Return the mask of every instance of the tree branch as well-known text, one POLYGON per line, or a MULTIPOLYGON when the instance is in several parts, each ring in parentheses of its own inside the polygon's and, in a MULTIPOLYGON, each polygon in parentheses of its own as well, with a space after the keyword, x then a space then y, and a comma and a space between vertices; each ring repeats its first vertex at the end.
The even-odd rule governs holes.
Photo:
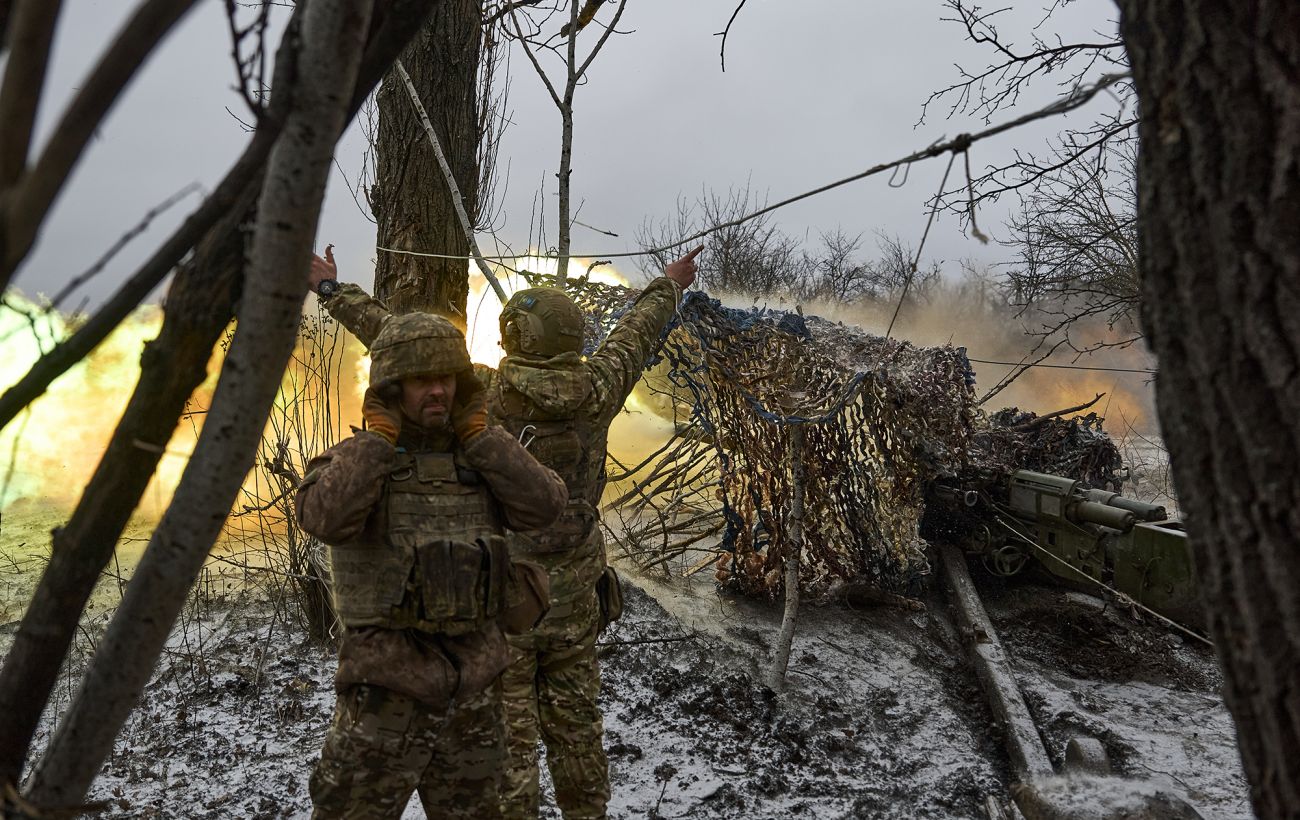
POLYGON ((718 33, 722 38, 720 49, 720 55, 721 71, 725 74, 725 48, 730 29, 748 0, 741 0, 731 15, 723 31, 718 33))
MULTIPOLYGON (((0 289, 5 286, 32 246, 39 228, 86 146, 109 110, 149 55, 184 14, 196 4, 196 0, 144 0, 117 38, 86 77, 80 91, 65 111, 32 171, 21 179, 6 207, 0 208, 5 236, 0 245, 0 289)), ((0 112, 0 121, 8 121, 0 112)))
POLYGON ((564 105, 557 90, 554 86, 529 45, 529 41, 525 36, 519 23, 516 9, 518 4, 511 6, 509 12, 511 18, 515 25, 517 37, 524 51, 547 90, 558 109, 564 111, 564 105))
MULTIPOLYGON (((13 18, 9 21, 6 41, 8 56, 0 91, 0 175, 0 196, 18 180, 26 165, 37 108, 41 97, 54 30, 61 7, 61 0, 18 0, 15 9, 5 14, 13 18)), ((4 250, 5 236, 0 235, 0 258, 8 254, 4 250)), ((0 220, 7 209, 0 197, 0 220)), ((7 276, 0 280, 0 290, 7 281, 7 276)))

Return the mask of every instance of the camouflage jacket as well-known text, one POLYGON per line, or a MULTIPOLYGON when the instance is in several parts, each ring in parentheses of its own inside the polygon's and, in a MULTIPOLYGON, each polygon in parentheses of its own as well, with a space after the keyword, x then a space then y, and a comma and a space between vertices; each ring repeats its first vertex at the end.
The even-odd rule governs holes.
MULTIPOLYGON (((590 502, 597 505, 604 482, 607 430, 640 378, 643 369, 680 302, 681 288, 669 278, 659 277, 646 286, 631 309, 619 321, 601 346, 587 358, 570 352, 546 359, 509 355, 501 361, 499 371, 478 365, 474 370, 488 388, 489 396, 499 397, 507 387, 526 396, 531 403, 551 417, 571 416, 581 421, 591 458, 592 473, 576 482, 567 475, 572 497, 590 496, 590 502)), ((543 565, 549 573, 555 616, 562 616, 568 601, 589 593, 606 564, 603 543, 598 526, 567 550, 536 553, 528 548, 530 531, 538 527, 513 527, 522 531, 515 541, 530 558, 543 565)), ((355 285, 345 284, 324 304, 331 315, 368 346, 392 313, 380 302, 355 285)), ((488 402, 495 421, 511 428, 526 425, 527 419, 502 418, 501 402, 495 399, 488 402)))
MULTIPOLYGON (((363 626, 344 630, 336 686, 341 690, 353 684, 369 683, 397 691, 441 709, 453 698, 464 699, 491 683, 508 662, 508 651, 500 628, 490 621, 479 631, 453 636, 428 634, 417 630, 363 626)), ((329 544, 384 540, 383 500, 389 479, 400 456, 396 447, 375 433, 359 432, 312 460, 296 496, 296 514, 302 529, 329 544)), ((559 478, 527 454, 515 439, 499 427, 490 427, 460 448, 460 455, 487 485, 509 527, 545 527, 563 512, 568 494, 559 478)), ((418 429, 404 428, 397 443, 410 451, 448 452, 455 441, 451 436, 426 436, 418 429)))

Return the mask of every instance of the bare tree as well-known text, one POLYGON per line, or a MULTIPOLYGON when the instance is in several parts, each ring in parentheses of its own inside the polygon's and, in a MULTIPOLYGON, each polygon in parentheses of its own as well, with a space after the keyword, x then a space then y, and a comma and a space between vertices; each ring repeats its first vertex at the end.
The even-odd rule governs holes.
MULTIPOLYGON (((67 525, 56 530, 51 558, 0 671, 0 793, 6 783, 17 785, 36 724, 76 630, 79 617, 130 516, 139 501, 194 388, 202 382, 213 347, 232 316, 243 276, 247 227, 256 219, 253 207, 262 186, 262 167, 283 126, 294 80, 285 51, 283 68, 277 65, 274 85, 282 91, 273 96, 248 149, 201 208, 222 218, 208 229, 198 213, 179 229, 130 281, 147 279, 156 268, 168 269, 169 253, 179 257, 196 232, 206 234, 190 260, 180 268, 167 296, 163 329, 143 354, 141 378, 104 454, 67 525)), ((348 110, 355 112, 431 9, 431 0, 393 0, 379 4, 359 79, 348 110)), ((15 386, 1 398, 0 426, 9 420, 56 376, 84 355, 67 353, 76 338, 87 352, 97 341, 84 337, 96 323, 103 338, 116 323, 106 307, 68 341, 37 363, 22 383, 39 384, 15 400, 15 386)), ((123 316, 149 291, 147 287, 131 295, 115 295, 123 316)))
POLYGON ((228 351, 207 421, 167 512, 163 516, 87 671, 81 687, 29 783, 27 798, 36 805, 66 807, 78 805, 110 750, 120 726, 138 700, 172 626, 247 473, 296 338, 312 246, 335 143, 345 125, 373 5, 346 0, 314 0, 306 8, 301 31, 291 30, 281 48, 292 49, 295 85, 283 135, 269 159, 250 256, 250 281, 258 284, 244 293, 238 313, 239 324, 228 351))
POLYGON ((1300 5, 1284 0, 1225 5, 1209 0, 1120 0, 1123 36, 1133 60, 1134 79, 1143 112, 1138 173, 1138 235, 1143 324, 1147 340, 1161 360, 1156 384, 1161 430, 1169 446, 1177 494, 1189 514, 1187 523, 1210 630, 1225 671, 1224 698, 1233 716, 1255 810, 1261 818, 1293 817, 1300 805, 1300 583, 1300 553, 1295 544, 1300 522, 1300 388, 1295 377, 1300 331, 1296 284, 1300 279, 1300 181, 1296 157, 1300 155, 1300 5))
POLYGON ((804 277, 798 289, 798 296, 803 302, 817 299, 832 300, 846 303, 857 300, 864 294, 872 271, 870 265, 860 260, 861 234, 849 236, 840 227, 833 231, 820 233, 820 249, 814 253, 805 252, 803 256, 804 277))
MULTIPOLYGON (((804 277, 804 259, 800 252, 799 242, 783 233, 767 214, 736 224, 737 219, 762 206, 762 201, 747 187, 730 189, 726 194, 709 192, 700 196, 694 204, 681 199, 672 218, 657 225, 643 224, 638 231, 638 242, 646 249, 668 247, 705 228, 718 225, 727 226, 710 234, 704 241, 705 250, 697 259, 699 285, 708 290, 760 297, 789 295, 804 277)), ((658 275, 673 257, 675 250, 653 253, 641 262, 642 271, 648 275, 658 275)))
POLYGON ((1138 274, 1136 221, 1136 145, 1129 140, 1097 152, 1089 162, 1071 162, 1052 176, 1039 179, 1022 198, 1021 212, 1010 221, 1013 240, 1005 243, 1016 250, 1018 258, 1007 266, 1007 277, 1016 301, 1024 315, 1033 316, 1036 326, 1031 332, 1045 343, 1064 338, 1078 354, 1103 348, 1128 346, 1142 337, 1138 324, 1138 274), (1096 333, 1103 324, 1109 333, 1096 333))
MULTIPOLYGON (((401 57, 446 157, 472 228, 482 228, 488 219, 497 135, 501 126, 500 105, 493 105, 499 57, 496 39, 484 24, 484 0, 449 0, 442 4, 401 57)), ((452 194, 403 79, 396 70, 387 76, 377 96, 378 126, 375 144, 375 177, 367 195, 378 226, 378 240, 381 247, 466 257, 471 248, 452 201, 452 194)), ((396 311, 429 310, 446 316, 464 327, 468 289, 466 260, 379 252, 375 276, 375 293, 396 311)))
POLYGON ((942 280, 942 269, 940 263, 932 260, 928 265, 922 266, 918 263, 914 271, 912 266, 917 259, 917 251, 904 243, 900 237, 877 233, 877 245, 880 255, 876 263, 868 267, 865 276, 865 295, 874 300, 893 304, 901 302, 905 306, 927 300, 942 280))
POLYGON ((572 155, 574 136, 574 98, 578 86, 584 82, 591 64, 615 31, 628 0, 619 0, 609 24, 598 24, 602 29, 590 51, 583 57, 577 49, 578 36, 594 19, 606 0, 540 0, 534 1, 504 0, 491 16, 508 18, 508 29, 523 49, 561 115, 561 144, 557 175, 558 180, 557 253, 559 278, 566 278, 569 260, 571 228, 578 216, 571 204, 572 155), (554 82, 540 60, 558 56, 563 66, 563 82, 554 82), (554 34, 546 34, 557 15, 567 20, 554 34))

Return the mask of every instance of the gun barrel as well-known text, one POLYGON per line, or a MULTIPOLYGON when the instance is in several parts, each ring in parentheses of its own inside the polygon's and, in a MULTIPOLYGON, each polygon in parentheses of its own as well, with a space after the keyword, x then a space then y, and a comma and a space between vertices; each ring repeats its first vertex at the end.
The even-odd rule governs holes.
POLYGON ((1123 532, 1131 530, 1137 521, 1136 515, 1131 511, 1093 501, 1077 501, 1067 509, 1067 518, 1076 523, 1090 523, 1103 526, 1123 532))
POLYGON ((1163 506, 1149 503, 1125 497, 1116 493, 1103 490, 1093 489, 1087 491, 1088 500, 1094 502, 1132 512, 1138 520, 1147 522, 1162 521, 1168 518, 1167 509, 1163 506))
POLYGON ((934 491, 935 495, 947 502, 955 505, 973 507, 978 503, 978 492, 974 490, 964 490, 959 487, 954 487, 946 485, 934 485, 934 491))

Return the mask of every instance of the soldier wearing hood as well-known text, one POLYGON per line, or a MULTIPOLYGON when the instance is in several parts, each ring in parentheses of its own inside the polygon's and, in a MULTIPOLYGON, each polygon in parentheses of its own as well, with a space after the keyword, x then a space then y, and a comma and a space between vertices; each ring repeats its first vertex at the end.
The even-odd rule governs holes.
MULTIPOLYGON (((490 416, 527 445, 530 452, 564 479, 570 497, 565 512, 554 526, 511 533, 512 551, 544 566, 550 577, 550 611, 532 632, 511 637, 512 661, 502 678, 511 757, 503 783, 502 800, 505 817, 536 818, 539 808, 537 739, 544 740, 558 804, 566 818, 603 818, 610 793, 607 762, 602 743, 603 723, 597 700, 600 682, 595 646, 597 635, 620 606, 617 579, 607 565, 598 509, 604 487, 608 429, 639 379, 649 357, 680 302, 682 291, 694 282, 699 248, 667 266, 664 276, 649 283, 594 354, 582 356, 584 317, 570 298, 557 288, 534 288, 514 293, 500 315, 504 356, 497 371, 481 368, 477 371, 486 384, 490 416)), ((329 313, 368 345, 391 319, 389 310, 354 285, 336 285, 332 252, 313 263, 312 281, 329 313)))
POLYGON ((567 492, 560 478, 528 454, 509 431, 488 425, 485 389, 473 373, 462 333, 443 318, 420 313, 392 318, 371 341, 372 366, 362 411, 368 426, 311 461, 296 497, 296 513, 302 528, 329 546, 333 600, 343 628, 336 679, 337 707, 310 785, 316 817, 399 817, 413 791, 418 791, 429 817, 500 817, 500 781, 507 759, 500 676, 512 657, 503 631, 525 631, 538 622, 549 596, 542 570, 513 562, 504 538, 505 527, 528 529, 549 526, 566 510, 567 492))

